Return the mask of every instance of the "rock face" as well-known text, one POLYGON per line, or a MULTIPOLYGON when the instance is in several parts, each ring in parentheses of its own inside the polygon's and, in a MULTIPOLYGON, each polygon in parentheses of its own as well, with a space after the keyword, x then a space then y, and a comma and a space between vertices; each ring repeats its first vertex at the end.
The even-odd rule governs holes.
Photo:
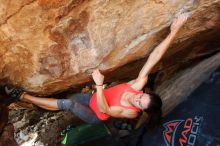
POLYGON ((82 121, 77 120, 79 119, 74 118, 72 114, 68 112, 47 112, 40 110, 42 111, 26 110, 12 110, 11 109, 10 114, 11 119, 8 120, 12 123, 13 123, 15 129, 14 134, 14 136, 16 140, 19 145, 36 146, 58 146, 62 138, 60 135, 61 131, 66 128, 67 125, 78 124, 82 121))
MULTIPOLYGON (((0 83, 10 82, 25 89, 26 91, 44 95, 48 95, 65 90, 72 87, 87 83, 91 81, 90 74, 93 68, 100 68, 106 76, 106 81, 123 80, 129 80, 136 77, 151 51, 157 45, 165 38, 168 33, 170 24, 175 16, 184 11, 192 12, 192 15, 179 33, 171 47, 154 69, 150 78, 154 79, 154 89, 162 96, 164 105, 163 108, 164 114, 169 112, 189 94, 219 65, 220 31, 220 0, 126 0, 27 0, 0 0, 0 69, 0 83)), ((72 117, 61 112, 57 113, 45 113, 43 114, 39 111, 18 110, 10 112, 9 121, 15 126, 15 137, 18 143, 21 144, 27 141, 32 142, 38 145, 44 144, 55 145, 54 137, 56 138, 61 129, 73 121, 72 117), (53 132, 50 136, 45 137, 45 132, 49 131, 51 127, 54 127, 53 132), (36 132, 39 136, 40 140, 36 141, 36 132)), ((8 110, 5 105, 0 104, 0 145, 17 145, 12 137, 13 131, 12 125, 5 126, 7 122, 8 110)), ((0 103, 3 103, 2 98, 0 95, 0 103)))
POLYGON ((211 73, 215 71, 219 66, 220 68, 220 53, 218 53, 202 61, 196 65, 190 68, 188 68, 178 73, 169 80, 165 81, 161 85, 157 86, 156 91, 162 98, 163 96, 162 102, 163 100, 163 114, 165 115, 173 110, 177 105, 183 101, 200 85, 209 77, 211 73))
POLYGON ((179 60, 181 59, 182 66, 190 64, 196 59, 200 58, 205 55, 213 53, 217 51, 216 47, 220 44, 218 40, 220 34, 219 28, 220 0, 208 0, 192 1, 184 0, 180 1, 174 0, 154 0, 150 1, 142 0, 137 1, 131 0, 114 1, 92 0, 22 0, 18 1, 6 0, 0 0, 0 14, 1 18, 0 23, 0 60, 0 82, 10 82, 19 86, 30 92, 47 95, 67 89, 71 86, 82 84, 91 81, 89 73, 95 68, 100 68, 108 76, 113 70, 117 72, 117 76, 113 76, 109 79, 130 77, 131 74, 125 72, 135 70, 141 67, 141 61, 119 73, 118 68, 133 61, 148 56, 150 52, 167 34, 168 27, 174 16, 184 10, 192 12, 192 16, 181 31, 173 45, 164 58, 157 66, 153 72, 157 72, 171 67, 167 74, 157 80, 159 82, 165 80, 175 72, 181 68, 179 60))

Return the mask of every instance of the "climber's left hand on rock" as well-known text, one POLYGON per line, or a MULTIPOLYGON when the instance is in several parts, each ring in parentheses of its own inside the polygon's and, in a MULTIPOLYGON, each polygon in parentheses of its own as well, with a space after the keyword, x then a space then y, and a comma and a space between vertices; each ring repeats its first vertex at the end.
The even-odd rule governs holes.
POLYGON ((187 13, 183 13, 181 14, 176 18, 174 19, 171 25, 170 30, 171 28, 171 33, 177 33, 179 30, 183 25, 186 21, 189 16, 187 13))

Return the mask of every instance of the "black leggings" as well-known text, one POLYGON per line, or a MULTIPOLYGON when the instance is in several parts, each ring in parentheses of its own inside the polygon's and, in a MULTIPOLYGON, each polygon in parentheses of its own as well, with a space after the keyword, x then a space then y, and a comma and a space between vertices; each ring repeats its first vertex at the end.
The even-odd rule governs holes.
POLYGON ((68 98, 70 99, 58 99, 57 104, 59 109, 61 110, 65 110, 69 111, 78 117, 85 122, 92 124, 99 124, 101 121, 92 110, 89 106, 90 98, 91 98, 91 94, 78 93, 78 94, 69 95, 68 98))

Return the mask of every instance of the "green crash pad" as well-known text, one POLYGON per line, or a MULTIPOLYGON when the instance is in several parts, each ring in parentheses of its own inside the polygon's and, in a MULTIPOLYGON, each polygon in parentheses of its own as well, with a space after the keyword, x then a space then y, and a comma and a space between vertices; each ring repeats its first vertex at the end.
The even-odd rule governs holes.
POLYGON ((62 144, 66 146, 77 146, 77 145, 85 143, 93 140, 102 138, 110 135, 110 133, 108 129, 105 125, 106 124, 91 125, 93 124, 84 124, 73 128, 69 131, 66 134, 64 138, 61 143, 62 144))

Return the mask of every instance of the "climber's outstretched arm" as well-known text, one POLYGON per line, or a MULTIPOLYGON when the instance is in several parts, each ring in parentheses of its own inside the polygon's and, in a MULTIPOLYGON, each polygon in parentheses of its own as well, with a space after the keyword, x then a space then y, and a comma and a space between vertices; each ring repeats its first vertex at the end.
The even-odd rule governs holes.
POLYGON ((186 21, 188 17, 188 15, 186 14, 182 14, 175 18, 172 24, 171 25, 170 29, 171 31, 169 35, 156 47, 150 55, 147 61, 141 70, 137 78, 136 79, 129 82, 130 85, 137 90, 142 90, 142 89, 145 85, 146 84, 148 79, 148 75, 151 71, 152 69, 159 61, 165 53, 168 48, 174 39, 176 35, 179 30, 183 25, 186 21))

